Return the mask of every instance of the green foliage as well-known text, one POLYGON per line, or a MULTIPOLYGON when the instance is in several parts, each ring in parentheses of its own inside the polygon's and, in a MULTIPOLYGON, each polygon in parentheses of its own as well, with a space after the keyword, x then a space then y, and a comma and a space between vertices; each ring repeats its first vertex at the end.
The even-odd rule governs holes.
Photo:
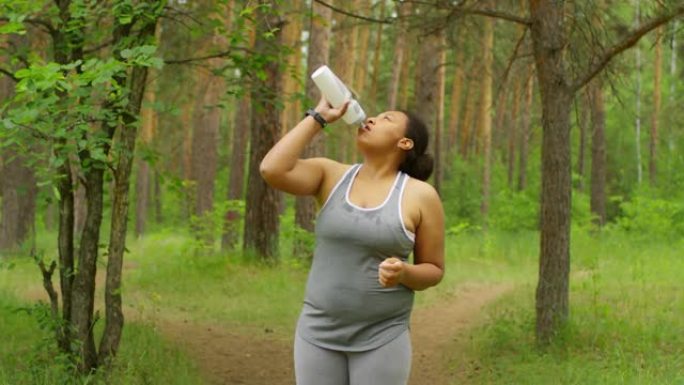
MULTIPOLYGON (((73 375, 73 364, 58 352, 54 343, 50 327, 53 322, 46 304, 26 305, 13 298, 8 292, 0 289, 0 327, 6 335, 0 347, 0 383, 16 385, 51 385, 55 384, 74 385, 95 385, 194 384, 204 384, 196 368, 186 356, 159 336, 154 325, 142 324, 138 322, 127 323, 121 350, 111 370, 107 374, 101 371, 91 375, 79 377, 73 375)), ((95 332, 101 332, 99 326, 95 332)))
POLYGON ((684 269, 684 263, 680 257, 683 244, 665 244, 648 240, 636 240, 629 234, 618 232, 595 237, 583 232, 573 233, 574 244, 572 253, 575 258, 571 280, 571 314, 569 323, 552 345, 544 350, 538 350, 534 337, 534 287, 531 282, 500 301, 486 313, 490 321, 475 332, 468 346, 467 361, 451 362, 461 369, 461 380, 467 379, 467 384, 607 384, 678 384, 684 382, 684 363, 681 359, 681 349, 684 339, 680 331, 684 326, 680 310, 683 306, 681 274, 684 269))
POLYGON ((684 233, 684 204, 679 202, 645 196, 635 196, 629 201, 624 201, 619 205, 623 214, 616 220, 616 226, 621 229, 637 237, 649 238, 656 237, 681 237, 684 233))
POLYGON ((539 203, 535 196, 531 196, 527 191, 520 192, 503 189, 495 194, 492 198, 489 222, 492 227, 501 230, 507 231, 530 230, 535 230, 539 228, 539 203))

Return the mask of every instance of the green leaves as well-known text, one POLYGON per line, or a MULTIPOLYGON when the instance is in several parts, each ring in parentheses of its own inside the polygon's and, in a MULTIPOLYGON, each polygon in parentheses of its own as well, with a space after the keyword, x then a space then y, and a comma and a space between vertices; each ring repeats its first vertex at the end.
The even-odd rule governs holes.
POLYGON ((156 53, 157 47, 156 45, 143 45, 125 49, 121 51, 121 57, 126 60, 129 65, 148 67, 152 67, 160 69, 163 65, 163 60, 160 58, 152 56, 156 53))

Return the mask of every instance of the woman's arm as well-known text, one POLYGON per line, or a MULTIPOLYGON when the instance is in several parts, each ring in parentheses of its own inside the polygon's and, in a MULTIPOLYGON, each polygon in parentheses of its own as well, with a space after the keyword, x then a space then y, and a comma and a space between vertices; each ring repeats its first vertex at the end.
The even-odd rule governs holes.
MULTIPOLYGON (((280 140, 274 146, 266 155, 260 165, 260 172, 265 181, 274 188, 297 195, 316 195, 319 191, 324 174, 326 160, 320 158, 300 159, 302 152, 321 129, 320 125, 312 116, 307 116, 280 140)), ((347 107, 347 103, 338 109, 334 108, 322 97, 315 110, 322 115, 327 122, 331 123, 343 115, 347 107)))
POLYGON ((444 271, 444 215, 441 201, 436 191, 428 183, 421 183, 421 189, 417 201, 421 203, 419 224, 416 229, 416 236, 414 248, 414 265, 405 263, 396 258, 388 258, 380 264, 379 281, 385 287, 393 286, 400 283, 414 290, 423 290, 439 283, 443 277, 444 271))

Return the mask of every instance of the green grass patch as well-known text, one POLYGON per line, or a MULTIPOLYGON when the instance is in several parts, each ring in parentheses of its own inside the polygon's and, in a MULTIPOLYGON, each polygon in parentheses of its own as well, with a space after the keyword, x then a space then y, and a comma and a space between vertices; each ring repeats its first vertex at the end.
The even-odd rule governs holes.
POLYGON ((621 233, 609 233, 594 237, 577 232, 574 236, 573 259, 573 274, 571 282, 571 315, 567 326, 551 346, 544 349, 537 348, 534 337, 534 284, 522 285, 518 290, 489 309, 485 325, 475 331, 464 362, 452 362, 451 367, 458 375, 458 384, 635 384, 684 384, 684 297, 681 276, 684 271, 683 246, 670 244, 634 242, 621 233))
POLYGON ((0 328, 3 332, 3 342, 0 346, 0 384, 24 385, 87 384, 129 385, 158 384, 198 385, 204 383, 193 363, 181 352, 159 336, 153 325, 134 323, 127 323, 123 333, 120 352, 112 370, 80 378, 71 375, 71 366, 66 358, 60 357, 50 334, 41 328, 38 322, 40 307, 20 301, 5 291, 0 291, 0 328))

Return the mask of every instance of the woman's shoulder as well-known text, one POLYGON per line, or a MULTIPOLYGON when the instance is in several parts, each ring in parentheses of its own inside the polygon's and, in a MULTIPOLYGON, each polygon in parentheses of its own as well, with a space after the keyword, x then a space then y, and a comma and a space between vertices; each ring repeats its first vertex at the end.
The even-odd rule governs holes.
POLYGON ((408 176, 408 180, 406 186, 406 192, 417 199, 422 201, 427 200, 440 200, 439 194, 435 188, 431 184, 413 177, 408 176))

